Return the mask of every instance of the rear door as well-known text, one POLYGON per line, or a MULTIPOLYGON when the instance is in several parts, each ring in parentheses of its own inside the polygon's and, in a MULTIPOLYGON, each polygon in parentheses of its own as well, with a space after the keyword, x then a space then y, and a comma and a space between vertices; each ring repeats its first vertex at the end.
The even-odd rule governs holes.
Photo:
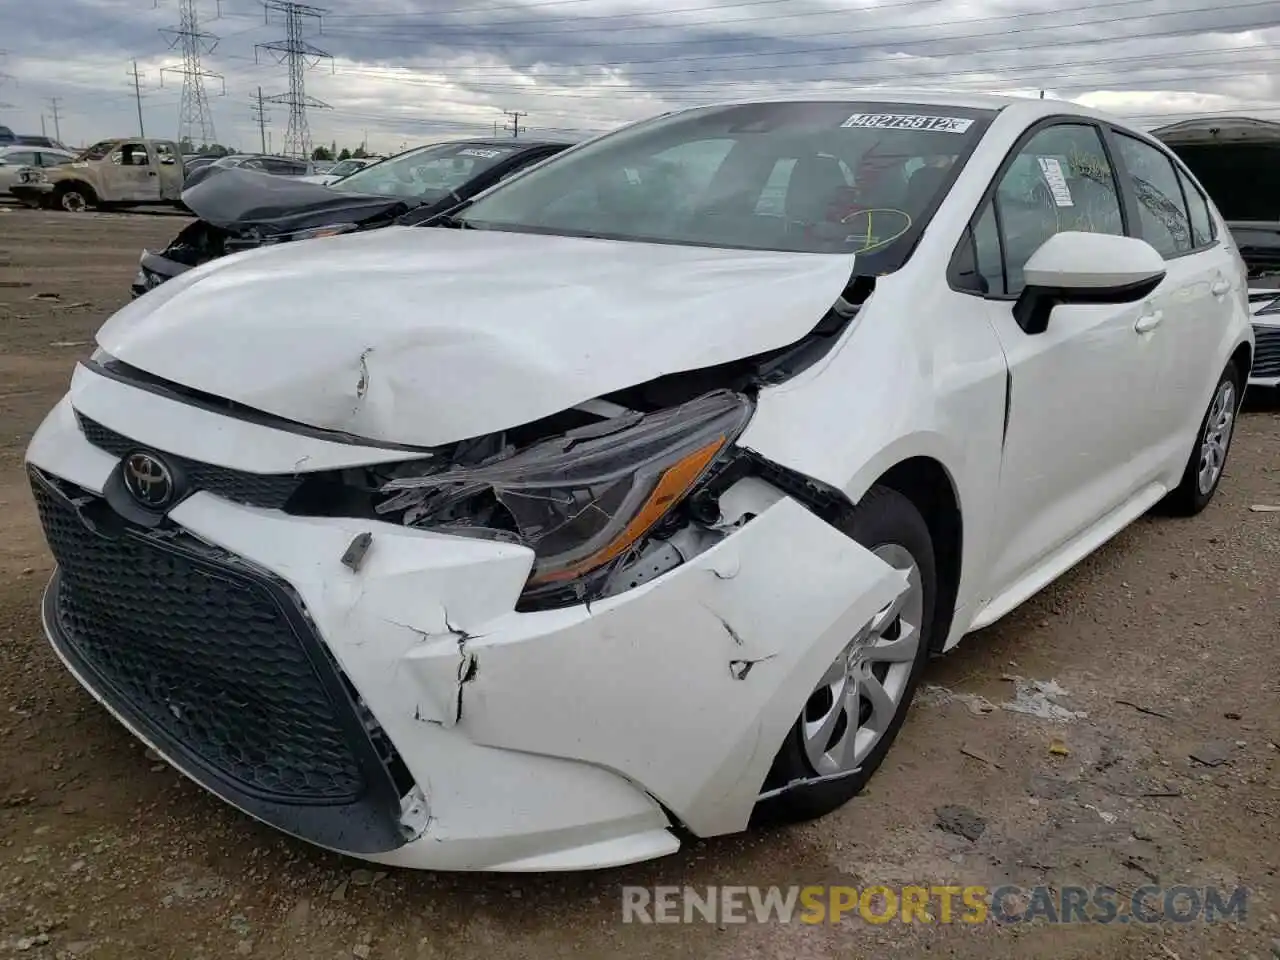
POLYGON ((1134 214, 1135 234, 1150 243, 1165 259, 1168 275, 1152 298, 1160 323, 1152 332, 1161 368, 1157 386, 1149 400, 1165 445, 1169 466, 1181 465, 1188 454, 1191 435, 1198 426, 1219 372, 1208 360, 1218 352, 1222 335, 1232 319, 1232 297, 1239 297, 1240 291, 1234 290, 1229 255, 1217 238, 1203 197, 1167 150, 1128 132, 1112 128, 1112 138, 1122 185, 1134 214))
POLYGON ((152 145, 158 164, 156 168, 158 175, 160 200, 177 200, 180 196, 185 175, 180 153, 175 143, 165 141, 154 141, 152 145))

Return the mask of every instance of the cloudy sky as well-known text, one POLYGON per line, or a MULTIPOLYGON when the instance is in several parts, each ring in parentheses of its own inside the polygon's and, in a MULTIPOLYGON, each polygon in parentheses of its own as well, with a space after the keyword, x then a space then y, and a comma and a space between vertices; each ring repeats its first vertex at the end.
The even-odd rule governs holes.
MULTIPOLYGON (((598 131, 675 106, 743 96, 838 92, 855 85, 999 91, 1077 99, 1152 125, 1197 114, 1246 114, 1280 121, 1280 3, 1275 0, 462 0, 332 0, 322 21, 306 20, 305 39, 333 56, 306 72, 306 93, 332 106, 308 111, 313 140, 354 145, 367 135, 370 149, 382 152, 443 137, 491 133, 515 109, 530 132, 598 131)), ((0 122, 20 132, 54 131, 50 99, 57 97, 62 138, 70 144, 136 132, 138 122, 129 71, 135 58, 143 80, 143 110, 148 134, 177 134, 183 63, 160 29, 179 23, 178 0, 0 0, 0 122)), ((201 29, 221 39, 201 65, 225 78, 206 80, 218 141, 253 150, 260 137, 250 114, 259 86, 267 97, 288 90, 288 74, 272 53, 254 46, 286 37, 282 19, 252 0, 197 0, 201 29)), ((289 108, 268 106, 268 130, 275 148, 283 142, 289 108)))

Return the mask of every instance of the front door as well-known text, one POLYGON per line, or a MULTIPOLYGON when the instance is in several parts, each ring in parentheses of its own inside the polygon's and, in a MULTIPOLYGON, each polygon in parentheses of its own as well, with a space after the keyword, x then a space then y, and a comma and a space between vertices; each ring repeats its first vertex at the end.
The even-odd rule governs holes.
POLYGON ((1028 136, 1008 165, 974 230, 980 270, 987 279, 989 319, 1006 355, 1010 388, 1005 440, 988 567, 988 596, 1005 590, 1152 481, 1160 473, 1156 423, 1151 413, 1150 392, 1157 387, 1162 343, 1146 318, 1154 309, 1151 298, 1131 305, 1075 304, 1056 306, 1043 333, 1027 334, 1013 318, 1013 301, 1023 289, 1023 266, 1044 241, 1061 231, 1125 234, 1125 218, 1115 176, 1098 128, 1088 122, 1063 122, 1044 127, 1028 136))
POLYGON ((133 203, 144 203, 157 202, 161 199, 158 165, 154 163, 144 142, 125 142, 111 156, 111 166, 106 168, 105 176, 111 179, 105 200, 133 203))

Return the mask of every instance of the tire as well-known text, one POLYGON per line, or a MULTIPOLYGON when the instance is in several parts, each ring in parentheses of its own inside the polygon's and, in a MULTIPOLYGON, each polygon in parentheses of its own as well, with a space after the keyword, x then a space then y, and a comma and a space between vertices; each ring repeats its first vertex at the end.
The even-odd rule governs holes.
MULTIPOLYGON (((823 782, 794 787, 757 804, 756 819, 763 822, 793 822, 818 818, 841 807, 861 791, 883 761, 904 722, 931 645, 935 603, 938 592, 934 549, 927 525, 912 501, 893 489, 876 486, 861 500, 842 529, 860 545, 877 552, 901 570, 913 562, 918 574, 918 605, 911 600, 898 621, 889 621, 883 637, 891 644, 911 618, 919 618, 914 656, 900 664, 872 664, 869 670, 885 667, 882 690, 900 689, 892 715, 882 732, 856 764, 860 772, 823 782)), ((836 710, 833 693, 820 682, 803 707, 776 757, 765 785, 766 791, 828 773, 829 769, 820 770, 811 757, 820 738, 806 741, 805 728, 813 729, 836 710)), ((849 710, 844 711, 843 735, 840 719, 835 720, 834 735, 837 740, 847 734, 849 710)), ((831 668, 838 673, 847 656, 844 651, 831 668)), ((866 710, 867 701, 860 702, 860 713, 866 710)))
POLYGON ((1220 375, 1196 434, 1196 440, 1179 483, 1167 496, 1162 505, 1164 512, 1178 516, 1192 516, 1204 510, 1214 496, 1223 475, 1243 394, 1244 380, 1235 363, 1231 361, 1220 375), (1210 451, 1210 439, 1216 434, 1218 439, 1216 467, 1211 476, 1204 475, 1210 451))
POLYGON ((86 212, 96 202, 96 198, 90 189, 76 184, 62 184, 55 189, 52 200, 52 206, 65 212, 74 213, 86 212))

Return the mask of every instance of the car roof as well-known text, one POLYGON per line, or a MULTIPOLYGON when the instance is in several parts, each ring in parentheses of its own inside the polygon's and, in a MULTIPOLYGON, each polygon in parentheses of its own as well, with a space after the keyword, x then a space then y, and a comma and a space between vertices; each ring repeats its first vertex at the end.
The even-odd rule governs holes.
POLYGON ((1021 119, 1032 121, 1041 117, 1066 114, 1105 120, 1133 127, 1121 118, 1074 102, 1050 98, 1038 98, 1008 95, 976 94, 943 90, 912 89, 908 90, 880 89, 870 90, 851 88, 846 95, 790 96, 723 101, 682 108, 674 112, 686 112, 708 107, 776 103, 878 103, 978 110, 1016 114, 1021 119))
POLYGON ((17 143, 13 144, 6 144, 0 145, 0 153, 21 152, 54 152, 74 155, 75 151, 60 147, 53 147, 36 144, 30 144, 17 143))
POLYGON ((491 138, 469 138, 464 140, 448 141, 450 143, 460 145, 464 144, 491 147, 515 147, 527 149, 551 146, 570 146, 569 142, 544 139, 491 138))

